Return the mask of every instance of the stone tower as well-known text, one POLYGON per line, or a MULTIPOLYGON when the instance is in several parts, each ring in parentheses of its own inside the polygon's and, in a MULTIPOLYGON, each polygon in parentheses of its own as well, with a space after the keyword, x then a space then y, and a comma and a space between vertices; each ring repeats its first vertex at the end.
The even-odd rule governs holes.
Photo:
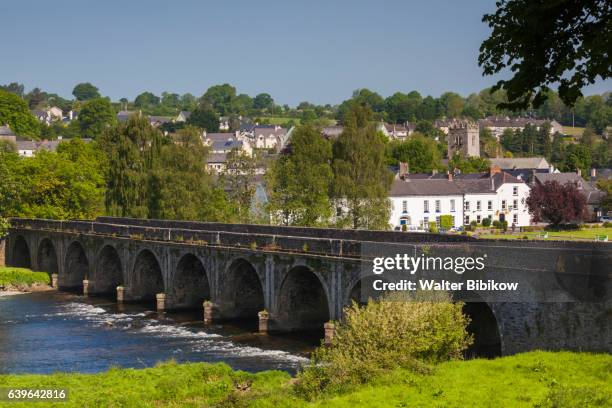
POLYGON ((477 123, 466 121, 457 121, 450 124, 447 137, 448 147, 448 158, 451 159, 457 151, 463 157, 480 157, 479 136, 479 127, 477 123))

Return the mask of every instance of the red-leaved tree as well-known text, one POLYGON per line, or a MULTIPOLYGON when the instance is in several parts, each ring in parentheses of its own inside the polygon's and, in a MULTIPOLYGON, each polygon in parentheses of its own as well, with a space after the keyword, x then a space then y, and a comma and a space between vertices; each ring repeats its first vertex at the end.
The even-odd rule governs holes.
POLYGON ((547 221, 554 225, 571 222, 580 221, 586 216, 586 209, 587 203, 585 195, 580 191, 574 183, 561 184, 556 181, 547 181, 542 184, 537 184, 533 187, 527 200, 527 206, 534 222, 547 221))

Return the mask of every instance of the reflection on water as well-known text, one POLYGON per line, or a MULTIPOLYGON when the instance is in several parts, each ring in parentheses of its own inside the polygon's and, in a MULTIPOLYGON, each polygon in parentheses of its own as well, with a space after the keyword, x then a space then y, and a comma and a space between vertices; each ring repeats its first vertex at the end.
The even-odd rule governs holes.
POLYGON ((179 362, 225 362, 234 368, 250 371, 277 369, 293 372, 305 361, 308 354, 319 341, 316 336, 292 335, 275 335, 263 336, 256 334, 253 322, 203 326, 200 312, 185 312, 159 315, 142 305, 119 305, 108 299, 84 297, 65 293, 44 292, 17 296, 0 297, 0 373, 48 373, 56 371, 98 372, 116 366, 141 368, 153 366, 156 362, 174 359, 179 362))

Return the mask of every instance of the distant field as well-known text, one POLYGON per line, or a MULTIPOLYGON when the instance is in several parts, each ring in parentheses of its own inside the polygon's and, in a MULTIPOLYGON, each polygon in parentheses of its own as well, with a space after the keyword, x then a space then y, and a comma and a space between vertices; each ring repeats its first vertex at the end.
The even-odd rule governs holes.
POLYGON ((516 233, 510 233, 504 234, 500 233, 490 234, 484 234, 478 235, 479 238, 488 239, 521 239, 526 236, 528 239, 551 240, 575 240, 579 241, 584 240, 589 240, 594 241, 596 237, 607 236, 610 243, 612 241, 612 228, 608 227, 608 228, 601 227, 599 228, 586 228, 581 230, 550 232, 543 231, 516 233), (547 237, 543 237, 542 234, 548 234, 547 237))
POLYGON ((266 121, 273 125, 282 125, 290 121, 292 121, 296 124, 300 124, 301 122, 300 118, 282 117, 263 117, 259 118, 263 121, 266 121))
POLYGON ((583 127, 582 127, 563 126, 563 130, 566 135, 575 136, 582 136, 583 132, 585 128, 583 127))

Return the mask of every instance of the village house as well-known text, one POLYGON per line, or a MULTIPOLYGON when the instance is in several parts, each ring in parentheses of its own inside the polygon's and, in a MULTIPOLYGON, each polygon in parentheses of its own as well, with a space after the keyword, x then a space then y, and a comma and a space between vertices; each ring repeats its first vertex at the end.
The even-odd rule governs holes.
POLYGON ((528 125, 534 126, 539 130, 545 123, 549 123, 551 127, 550 132, 551 135, 557 132, 563 133, 563 127, 555 120, 539 119, 519 117, 515 118, 495 116, 491 116, 480 120, 479 121, 480 128, 488 128, 491 132, 498 140, 506 129, 517 130, 523 130, 528 125))
POLYGON ((63 120, 63 112, 60 108, 56 107, 50 107, 43 110, 33 110, 32 113, 39 121, 49 126, 52 122, 63 120))
POLYGON ((387 138, 392 139, 405 140, 415 131, 416 125, 408 122, 404 124, 392 124, 380 122, 377 127, 377 130, 385 135, 387 138))
POLYGON ((458 175, 448 174, 402 174, 393 181, 390 193, 392 208, 390 223, 395 229, 420 230, 427 230, 430 222, 435 222, 440 228, 440 216, 451 215, 454 228, 469 224, 474 221, 480 224, 485 218, 502 221, 507 221, 508 225, 518 227, 530 225, 530 216, 526 204, 526 200, 529 194, 529 187, 524 181, 504 172, 493 165, 487 173, 458 175))
POLYGON ((204 144, 210 147, 210 153, 229 153, 231 150, 236 149, 243 151, 250 156, 253 154, 253 149, 250 142, 240 137, 239 132, 233 133, 229 132, 223 133, 208 133, 204 131, 202 136, 204 144))
POLYGON ((179 123, 183 123, 187 121, 189 118, 191 114, 191 112, 187 111, 180 111, 176 118, 175 117, 175 122, 179 123))

